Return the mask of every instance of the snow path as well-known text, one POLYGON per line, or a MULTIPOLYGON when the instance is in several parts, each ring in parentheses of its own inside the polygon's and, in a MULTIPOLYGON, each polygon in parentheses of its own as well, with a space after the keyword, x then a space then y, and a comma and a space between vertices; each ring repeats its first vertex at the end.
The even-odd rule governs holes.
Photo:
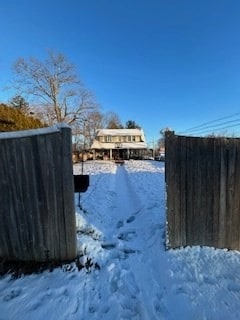
MULTIPOLYGON (((109 192, 103 196, 111 195, 111 202, 106 213, 108 218, 104 221, 101 213, 101 224, 95 220, 93 224, 99 228, 103 232, 100 240, 102 248, 105 252, 103 264, 104 268, 100 273, 106 272, 107 283, 104 291, 101 283, 97 284, 95 290, 99 292, 105 292, 108 286, 109 294, 113 302, 102 307, 103 311, 98 310, 97 319, 102 317, 103 319, 117 316, 117 319, 159 319, 160 314, 164 314, 164 306, 160 308, 160 297, 164 295, 163 291, 153 287, 157 285, 158 279, 152 279, 152 274, 154 259, 149 261, 149 252, 156 256, 155 246, 158 245, 158 251, 164 247, 163 230, 165 226, 164 218, 161 223, 160 213, 164 205, 164 194, 160 193, 160 183, 162 182, 164 170, 156 170, 160 174, 152 173, 148 173, 159 180, 159 188, 153 193, 151 189, 151 183, 146 175, 145 168, 139 172, 134 172, 134 167, 135 163, 129 162, 122 166, 117 166, 114 176, 112 180, 108 178, 108 184, 109 192), (149 196, 149 202, 141 201, 146 195, 149 196), (146 283, 152 283, 150 293, 146 283), (108 226, 106 234, 103 224, 108 226), (144 299, 147 303, 142 303, 144 299), (154 289, 156 292, 153 296, 154 289), (148 302, 152 299, 151 303, 148 302)), ((159 269, 160 264, 158 261, 156 268, 159 269)), ((85 300, 84 305, 87 305, 89 300, 85 300)), ((102 185, 105 177, 102 177, 102 185)), ((91 319, 95 319, 91 313, 91 319)))
MULTIPOLYGON (((134 270, 131 270, 130 265, 127 260, 132 256, 132 259, 137 259, 137 255, 141 252, 141 246, 137 245, 139 242, 137 228, 131 225, 136 224, 137 216, 141 211, 143 205, 134 189, 124 166, 118 166, 115 176, 114 182, 116 191, 114 197, 113 205, 111 207, 112 210, 108 212, 112 227, 112 232, 108 232, 108 238, 104 237, 101 247, 109 252, 107 269, 108 273, 110 290, 111 295, 114 296, 114 301, 119 301, 119 305, 113 304, 113 310, 109 309, 108 312, 115 314, 117 306, 117 312, 119 319, 143 319, 143 314, 144 315, 140 291, 135 278, 134 270)), ((102 292, 102 287, 98 289, 102 292)))
POLYGON ((116 226, 117 238, 117 242, 113 241, 106 244, 106 248, 110 249, 111 264, 108 268, 109 272, 114 272, 114 276, 110 278, 110 286, 114 295, 116 300, 120 302, 119 306, 118 315, 119 319, 158 319, 162 312, 159 306, 160 301, 159 297, 163 296, 164 292, 158 290, 153 299, 152 303, 143 303, 144 300, 152 299, 152 293, 145 289, 145 282, 151 282, 154 286, 151 270, 151 262, 148 258, 150 247, 157 242, 159 246, 163 245, 162 232, 163 225, 158 222, 155 226, 153 214, 153 221, 149 217, 155 208, 160 220, 160 211, 155 198, 153 203, 148 203, 144 205, 141 200, 141 193, 146 191, 148 180, 144 181, 144 174, 140 173, 138 178, 141 178, 142 184, 137 181, 132 180, 136 174, 131 176, 130 167, 127 165, 118 167, 115 177, 116 191, 115 206, 111 216, 119 220, 113 224, 116 226), (146 277, 146 270, 150 270, 146 277), (120 262, 124 259, 124 263, 120 262))
POLYGON ((118 166, 118 168, 116 174, 116 185, 117 195, 116 210, 118 214, 121 212, 123 213, 123 217, 125 217, 129 216, 128 219, 133 219, 134 221, 134 215, 138 213, 141 209, 141 203, 139 198, 131 185, 131 181, 130 180, 127 172, 124 166, 118 166))
POLYGON ((128 174, 124 166, 118 166, 115 177, 115 189, 116 191, 115 196, 114 203, 112 208, 113 210, 109 212, 109 216, 112 222, 116 227, 115 233, 126 224, 131 224, 135 219, 135 215, 139 213, 142 207, 141 202, 139 198, 131 185, 130 178, 129 180, 128 174))

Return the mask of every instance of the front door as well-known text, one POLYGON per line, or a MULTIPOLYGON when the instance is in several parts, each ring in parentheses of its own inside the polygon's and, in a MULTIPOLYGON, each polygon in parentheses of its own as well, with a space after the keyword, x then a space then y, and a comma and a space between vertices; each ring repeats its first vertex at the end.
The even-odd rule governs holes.
POLYGON ((116 160, 125 160, 126 156, 125 155, 124 149, 114 149, 113 152, 113 159, 116 160))

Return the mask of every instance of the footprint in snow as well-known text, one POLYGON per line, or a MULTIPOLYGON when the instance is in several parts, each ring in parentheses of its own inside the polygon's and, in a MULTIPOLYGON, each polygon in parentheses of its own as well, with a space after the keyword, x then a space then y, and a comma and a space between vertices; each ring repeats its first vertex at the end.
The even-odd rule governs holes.
POLYGON ((124 223, 124 222, 120 220, 121 221, 118 221, 116 226, 118 229, 122 227, 123 227, 124 223))
POLYGON ((130 231, 123 232, 118 235, 118 238, 119 240, 128 241, 134 238, 135 236, 136 238, 136 232, 133 230, 128 230, 130 231))
POLYGON ((116 244, 114 243, 102 243, 101 246, 103 249, 110 250, 116 247, 116 244))
POLYGON ((135 217, 134 216, 130 216, 126 221, 128 223, 130 223, 134 221, 135 219, 135 217))
POLYGON ((135 249, 127 248, 122 249, 120 250, 122 251, 127 255, 136 253, 140 253, 140 251, 135 249))
POLYGON ((121 275, 121 280, 119 288, 119 291, 122 297, 119 300, 119 301, 121 308, 121 319, 142 319, 141 315, 143 314, 142 309, 141 303, 139 298, 140 290, 136 282, 134 274, 131 271, 127 273, 121 275))
POLYGON ((168 318, 169 313, 164 300, 164 293, 162 292, 157 294, 155 299, 153 301, 153 307, 156 313, 156 315, 165 315, 167 319, 168 318))
POLYGON ((22 289, 14 289, 16 290, 12 290, 8 293, 7 294, 7 295, 3 297, 4 302, 5 301, 9 301, 17 297, 21 294, 22 289))

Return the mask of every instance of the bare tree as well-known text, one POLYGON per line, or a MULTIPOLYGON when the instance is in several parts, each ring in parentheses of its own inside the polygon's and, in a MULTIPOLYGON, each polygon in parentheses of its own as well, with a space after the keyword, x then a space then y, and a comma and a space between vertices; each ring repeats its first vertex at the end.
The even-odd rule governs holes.
POLYGON ((88 113, 83 121, 79 122, 75 122, 73 125, 73 129, 72 129, 74 140, 76 145, 76 149, 86 149, 90 148, 96 134, 97 129, 102 128, 103 126, 103 121, 104 115, 98 111, 94 112, 94 111, 88 113))
POLYGON ((105 127, 108 129, 119 129, 123 128, 123 126, 119 117, 115 112, 110 111, 105 114, 104 119, 105 127))
POLYGON ((62 122, 73 123, 74 121, 81 120, 85 117, 87 113, 94 110, 98 107, 93 95, 89 90, 87 90, 78 78, 73 64, 69 63, 65 56, 59 53, 48 52, 48 58, 44 61, 40 61, 34 58, 30 58, 27 60, 23 58, 20 58, 15 62, 13 70, 16 77, 15 81, 16 87, 20 93, 34 98, 33 102, 37 107, 37 113, 43 117, 45 122, 51 125, 58 122, 62 122))
POLYGON ((88 146, 90 147, 93 142, 94 138, 95 138, 97 129, 102 128, 103 126, 103 122, 104 116, 102 113, 98 112, 90 112, 88 116, 85 125, 85 138, 88 146))

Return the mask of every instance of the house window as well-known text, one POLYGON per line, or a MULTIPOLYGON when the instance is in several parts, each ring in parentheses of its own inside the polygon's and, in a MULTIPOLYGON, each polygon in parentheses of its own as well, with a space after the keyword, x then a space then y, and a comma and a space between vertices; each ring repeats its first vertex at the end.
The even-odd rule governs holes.
POLYGON ((135 142, 136 141, 136 137, 134 136, 132 136, 132 141, 135 142))
POLYGON ((111 142, 112 141, 112 137, 110 136, 105 136, 104 138, 105 142, 111 142))
POLYGON ((128 142, 131 142, 131 136, 128 136, 128 142))

